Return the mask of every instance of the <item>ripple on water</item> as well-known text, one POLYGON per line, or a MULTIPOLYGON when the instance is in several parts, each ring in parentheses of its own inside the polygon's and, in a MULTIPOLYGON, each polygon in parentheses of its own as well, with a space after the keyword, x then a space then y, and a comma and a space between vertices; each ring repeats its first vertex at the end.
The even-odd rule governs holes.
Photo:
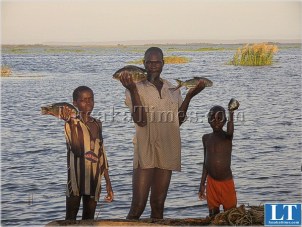
MULTIPOLYGON (((110 174, 115 195, 114 203, 104 203, 105 186, 97 207, 98 218, 126 218, 131 202, 132 167, 134 124, 124 117, 130 112, 124 104, 124 89, 118 81, 112 80, 112 73, 125 64, 126 59, 138 59, 142 54, 112 49, 94 49, 84 54, 40 54, 12 55, 4 54, 2 60, 12 67, 19 75, 37 75, 43 78, 6 78, 1 81, 1 112, 2 216, 2 225, 43 225, 55 219, 65 219, 66 148, 63 128, 64 123, 50 116, 42 116, 39 109, 43 105, 59 101, 71 102, 73 89, 81 85, 87 85, 95 91, 95 108, 93 114, 103 121, 103 134, 110 167, 110 174)), ((232 96, 241 102, 235 122, 232 166, 239 204, 257 205, 267 202, 294 202, 301 201, 301 150, 302 146, 301 129, 301 83, 301 53, 299 49, 286 50, 282 48, 278 53, 277 63, 267 67, 238 67, 226 65, 234 52, 228 51, 207 53, 183 52, 182 55, 192 59, 191 63, 180 65, 165 65, 163 76, 175 84, 174 79, 179 78, 185 79, 195 76, 208 76, 214 83, 213 87, 205 89, 202 94, 195 97, 190 104, 187 121, 181 126, 182 146, 182 172, 173 174, 166 203, 165 216, 169 218, 204 217, 208 215, 206 202, 197 200, 197 195, 202 169, 203 158, 202 135, 211 131, 205 115, 213 105, 226 106, 232 96)), ((148 202, 143 218, 150 216, 150 207, 148 202)), ((187 93, 185 89, 180 89, 183 96, 187 93)))

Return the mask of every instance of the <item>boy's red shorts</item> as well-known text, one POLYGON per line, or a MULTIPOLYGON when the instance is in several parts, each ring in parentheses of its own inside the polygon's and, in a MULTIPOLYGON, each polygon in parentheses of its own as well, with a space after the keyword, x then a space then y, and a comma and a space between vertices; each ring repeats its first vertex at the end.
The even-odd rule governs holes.
POLYGON ((206 193, 207 197, 207 201, 208 207, 210 210, 214 208, 219 208, 220 205, 223 205, 223 209, 226 210, 236 207, 237 203, 236 191, 235 190, 234 180, 232 179, 227 180, 223 181, 218 181, 212 178, 208 175, 207 178, 206 193))

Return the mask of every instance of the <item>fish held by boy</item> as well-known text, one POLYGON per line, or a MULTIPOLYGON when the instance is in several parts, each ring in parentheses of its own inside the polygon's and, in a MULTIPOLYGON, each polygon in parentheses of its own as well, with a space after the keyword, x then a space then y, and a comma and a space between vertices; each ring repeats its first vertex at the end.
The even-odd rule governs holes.
POLYGON ((137 83, 143 81, 147 79, 147 71, 144 69, 137 66, 132 65, 128 65, 116 71, 113 75, 113 79, 120 80, 123 73, 125 73, 125 72, 131 75, 133 82, 137 83))
POLYGON ((41 114, 44 115, 50 115, 54 116, 58 118, 60 118, 62 113, 62 109, 65 107, 69 107, 67 108, 71 109, 70 118, 74 118, 78 116, 79 113, 75 106, 72 105, 66 102, 61 102, 57 103, 54 103, 49 105, 43 106, 41 108, 41 114))
POLYGON ((193 88, 197 86, 200 81, 203 81, 205 85, 205 87, 211 87, 213 84, 214 83, 210 80, 204 77, 194 77, 193 79, 185 80, 187 81, 182 81, 178 79, 176 79, 176 81, 178 84, 179 85, 175 88, 170 88, 174 91, 175 91, 180 88, 184 86, 187 89, 193 88))
MULTIPOLYGON (((61 118, 68 122, 71 118, 76 118, 79 114, 79 112, 76 107, 66 102, 58 102, 60 103, 55 103, 41 107, 41 114, 44 115, 51 115, 60 119, 62 119, 61 118), (62 118, 62 114, 64 113, 62 109, 68 107, 70 110, 70 115, 65 118, 62 118)), ((73 142, 73 150, 75 154, 81 154, 82 147, 84 146, 82 140, 83 142, 83 134, 81 133, 77 133, 76 131, 83 131, 80 129, 76 129, 72 127, 70 130, 71 138, 73 142)))
POLYGON ((229 111, 233 111, 239 108, 240 104, 239 103, 236 99, 232 98, 229 102, 228 105, 228 109, 229 111))

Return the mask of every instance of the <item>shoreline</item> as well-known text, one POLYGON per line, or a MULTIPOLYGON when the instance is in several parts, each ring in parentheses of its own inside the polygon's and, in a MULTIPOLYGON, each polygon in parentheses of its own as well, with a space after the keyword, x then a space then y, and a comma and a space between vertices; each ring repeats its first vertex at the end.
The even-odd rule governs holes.
POLYGON ((274 40, 257 40, 251 41, 237 40, 239 41, 221 42, 204 42, 200 41, 200 42, 196 41, 188 42, 164 42, 156 41, 143 43, 137 42, 116 42, 108 43, 104 42, 96 43, 84 43, 86 42, 80 43, 54 42, 47 43, 25 44, 1 44, 1 48, 22 47, 128 47, 136 47, 141 46, 141 47, 153 45, 164 46, 183 46, 198 45, 202 46, 231 45, 242 45, 248 43, 264 43, 282 45, 302 45, 302 40, 286 40, 282 41, 274 40))
POLYGON ((61 220, 53 221, 45 225, 48 226, 164 226, 162 225, 169 226, 185 226, 183 225, 192 226, 206 226, 210 224, 211 224, 211 219, 207 217, 208 218, 197 218, 175 219, 169 219, 171 218, 163 219, 152 219, 150 218, 137 220, 117 219, 110 219, 88 220, 79 220, 75 221, 65 220, 61 220))
POLYGON ((45 226, 147 226, 151 225, 180 226, 200 226, 217 225, 215 226, 226 225, 247 226, 264 225, 264 206, 249 206, 241 205, 239 206, 220 213, 213 217, 199 218, 188 218, 182 219, 178 218, 152 219, 151 218, 135 220, 119 219, 111 219, 89 220, 79 220, 75 221, 71 220, 59 220, 50 222, 45 226))

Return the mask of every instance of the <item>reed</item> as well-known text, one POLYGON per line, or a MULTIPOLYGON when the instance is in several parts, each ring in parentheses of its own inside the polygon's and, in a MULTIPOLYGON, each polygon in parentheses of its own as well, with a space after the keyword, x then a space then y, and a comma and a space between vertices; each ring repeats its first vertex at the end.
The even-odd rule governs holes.
POLYGON ((50 49, 45 49, 43 50, 47 53, 56 53, 54 54, 59 53, 59 54, 62 53, 80 53, 85 51, 82 49, 74 49, 70 48, 70 49, 65 48, 67 49, 63 48, 52 48, 50 49))
MULTIPOLYGON (((164 60, 165 64, 184 64, 189 62, 191 60, 185 57, 173 56, 167 56, 163 58, 165 59, 164 60)), ((143 59, 138 59, 140 60, 137 60, 129 62, 127 63, 134 64, 143 64, 143 59)))
POLYGON ((164 57, 164 60, 165 64, 181 64, 188 63, 190 60, 189 59, 185 57, 171 56, 166 56, 168 57, 164 57))
POLYGON ((10 52, 13 54, 27 54, 28 53, 27 49, 23 48, 12 48, 14 49, 10 49, 10 52))
POLYGON ((197 52, 201 52, 216 51, 221 51, 225 50, 225 48, 221 48, 211 47, 201 47, 203 48, 199 48, 193 51, 197 52))
POLYGON ((10 68, 7 66, 1 66, 1 77, 6 77, 10 76, 12 72, 10 68))
POLYGON ((237 51, 233 57, 233 59, 228 63, 237 66, 239 65, 244 66, 258 66, 271 65, 272 63, 273 58, 274 54, 278 51, 278 47, 276 45, 272 45, 263 43, 257 43, 259 44, 255 44, 251 45, 247 44, 241 48, 238 48, 237 51))

